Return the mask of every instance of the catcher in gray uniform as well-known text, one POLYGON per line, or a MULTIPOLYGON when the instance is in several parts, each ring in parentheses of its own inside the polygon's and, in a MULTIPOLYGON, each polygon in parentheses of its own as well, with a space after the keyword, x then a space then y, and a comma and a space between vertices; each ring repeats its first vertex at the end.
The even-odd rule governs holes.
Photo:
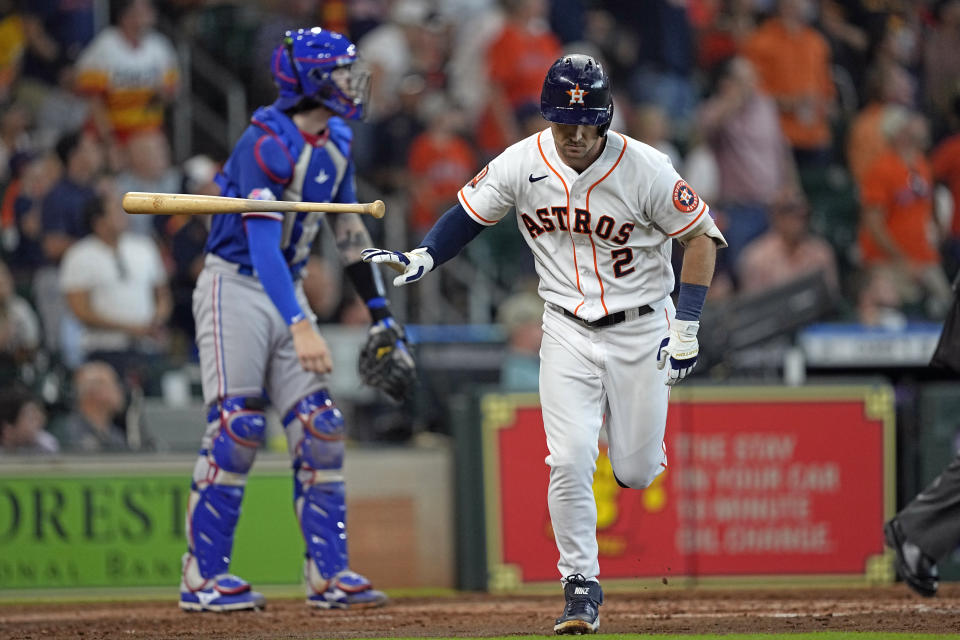
MULTIPOLYGON (((293 468, 293 503, 306 546, 304 569, 308 605, 319 608, 371 607, 383 604, 387 598, 363 576, 350 570, 347 549, 345 492, 343 479, 344 419, 325 388, 332 366, 329 348, 318 331, 302 289, 303 270, 324 214, 271 212, 267 204, 264 212, 214 216, 206 246, 205 266, 199 278, 193 300, 208 425, 194 470, 186 518, 187 551, 184 555, 179 607, 191 611, 225 611, 262 608, 265 598, 228 570, 246 479, 266 431, 265 406, 272 403, 282 418, 293 468)), ((359 79, 352 68, 356 55, 354 45, 342 35, 316 28, 288 32, 274 53, 271 66, 280 95, 274 104, 257 110, 217 179, 223 196, 324 202, 356 203, 353 163, 350 157, 351 131, 343 120, 360 117, 363 109, 359 79)), ((371 241, 357 213, 328 216, 347 275, 371 312, 373 323, 359 362, 362 378, 399 402, 416 378, 402 327, 392 318, 377 271, 360 260, 360 250, 371 241)))

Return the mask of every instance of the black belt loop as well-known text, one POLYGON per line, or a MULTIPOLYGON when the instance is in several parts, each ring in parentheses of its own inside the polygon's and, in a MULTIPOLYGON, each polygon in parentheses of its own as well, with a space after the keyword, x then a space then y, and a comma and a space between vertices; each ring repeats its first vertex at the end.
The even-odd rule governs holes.
MULTIPOLYGON (((583 326, 590 329, 600 328, 614 325, 624 321, 626 318, 626 312, 622 311, 616 312, 592 321, 587 321, 581 318, 564 308, 563 312, 565 316, 576 321, 583 326)), ((653 308, 648 305, 643 305, 637 308, 638 314, 638 318, 652 312, 653 308)))

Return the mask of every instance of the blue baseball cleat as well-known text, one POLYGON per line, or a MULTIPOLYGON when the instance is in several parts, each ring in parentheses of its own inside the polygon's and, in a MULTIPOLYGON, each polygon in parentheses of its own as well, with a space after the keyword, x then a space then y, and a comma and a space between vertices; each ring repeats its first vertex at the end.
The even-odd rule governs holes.
POLYGON ((250 584, 235 575, 224 574, 207 582, 211 583, 198 590, 191 590, 182 583, 179 604, 180 608, 186 611, 202 611, 225 612, 243 610, 259 610, 265 608, 265 599, 263 595, 252 590, 250 584))
POLYGON ((556 621, 554 630, 557 635, 575 635, 596 633, 599 627, 599 607, 603 601, 603 595, 599 582, 587 582, 581 574, 574 574, 566 579, 564 590, 566 602, 563 614, 556 621))
MULTIPOLYGON (((308 567, 307 594, 307 604, 312 607, 325 609, 368 608, 380 607, 389 600, 384 592, 374 589, 367 578, 350 570, 346 570, 339 573, 330 580, 321 582, 317 580, 315 575, 311 581, 310 571, 308 567), (319 583, 323 591, 318 590, 315 586, 319 583)), ((309 560, 307 565, 314 565, 309 560)))

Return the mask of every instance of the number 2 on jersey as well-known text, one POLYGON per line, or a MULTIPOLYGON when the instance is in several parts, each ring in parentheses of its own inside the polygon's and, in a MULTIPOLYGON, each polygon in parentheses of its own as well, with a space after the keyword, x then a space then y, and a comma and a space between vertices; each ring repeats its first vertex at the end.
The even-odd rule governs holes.
POLYGON ((631 273, 636 269, 632 266, 628 266, 633 260, 633 253, 631 248, 619 248, 611 251, 611 259, 614 260, 613 269, 615 277, 619 278, 631 273))

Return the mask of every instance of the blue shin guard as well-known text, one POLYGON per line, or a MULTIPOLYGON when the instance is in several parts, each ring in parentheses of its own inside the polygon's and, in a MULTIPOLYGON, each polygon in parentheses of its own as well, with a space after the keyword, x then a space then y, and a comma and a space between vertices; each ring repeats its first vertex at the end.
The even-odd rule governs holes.
POLYGON ((344 425, 342 415, 323 389, 301 399, 283 420, 293 452, 295 509, 306 544, 305 576, 307 587, 308 604, 320 608, 335 608, 380 606, 387 600, 385 594, 374 589, 367 579, 348 569, 345 492, 342 472, 344 452, 344 425))
POLYGON ((259 398, 229 397, 209 409, 208 425, 194 470, 186 519, 188 551, 183 558, 180 607, 192 611, 222 611, 259 608, 265 605, 262 595, 252 591, 245 581, 228 573, 235 529, 238 521, 247 475, 253 463, 257 449, 264 440, 266 428, 263 400, 259 398))

